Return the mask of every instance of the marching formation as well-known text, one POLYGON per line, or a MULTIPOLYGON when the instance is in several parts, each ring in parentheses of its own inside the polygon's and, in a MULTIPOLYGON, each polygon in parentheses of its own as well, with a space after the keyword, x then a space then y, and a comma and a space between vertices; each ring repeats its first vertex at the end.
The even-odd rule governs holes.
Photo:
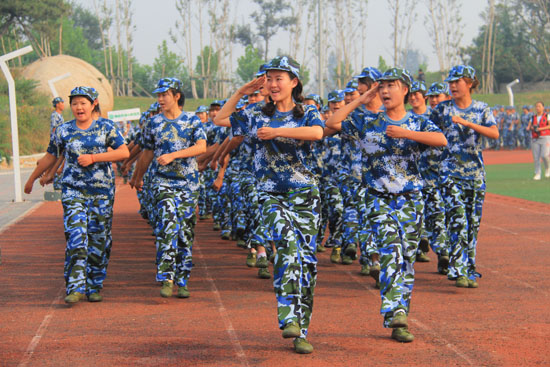
MULTIPOLYGON (((240 87, 230 98, 199 107, 194 113, 185 112, 181 80, 163 77, 153 91, 158 99, 124 137, 116 124, 99 116, 98 94, 92 87, 77 87, 70 92, 69 103, 74 119, 65 123, 60 117, 65 103, 60 97, 54 100, 50 146, 24 187, 29 194, 36 179, 43 185, 53 183, 62 190, 66 245, 64 274, 66 283, 66 302, 72 305, 86 298, 91 302, 103 301, 101 293, 110 256, 115 174, 112 161, 137 191, 141 215, 149 224, 155 237, 157 276, 161 297, 189 298, 192 292, 192 254, 196 220, 210 220, 222 240, 233 240, 243 250, 243 266, 258 268, 258 278, 273 279, 279 327, 283 337, 292 339, 296 353, 310 353, 314 350, 307 338, 313 311, 318 255, 330 249, 331 262, 351 266, 357 259, 359 273, 373 278, 373 286, 380 290, 383 327, 392 328, 391 337, 399 342, 411 342, 415 338, 407 326, 415 277, 415 261, 429 262, 429 249, 437 255, 437 271, 460 288, 478 288, 480 276, 476 267, 477 239, 485 193, 485 171, 481 152, 484 147, 508 147, 529 141, 521 135, 511 135, 508 122, 520 126, 512 111, 504 117, 484 103, 472 99, 472 94, 479 83, 472 66, 459 65, 452 68, 446 80, 428 87, 404 69, 392 68, 383 72, 367 66, 343 89, 329 92, 326 107, 320 95, 304 95, 298 62, 282 55, 261 66, 254 80, 240 87)), ((550 135, 545 113, 520 119, 525 129, 546 137, 550 135)))

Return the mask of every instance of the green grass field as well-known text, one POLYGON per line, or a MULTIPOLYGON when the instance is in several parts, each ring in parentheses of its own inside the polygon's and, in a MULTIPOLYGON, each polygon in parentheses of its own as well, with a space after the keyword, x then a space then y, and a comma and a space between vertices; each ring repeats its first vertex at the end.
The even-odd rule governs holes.
POLYGON ((544 177, 539 181, 532 180, 534 173, 534 167, 532 163, 523 164, 490 165, 486 166, 487 180, 487 192, 524 199, 527 200, 545 203, 550 203, 550 179, 544 177))

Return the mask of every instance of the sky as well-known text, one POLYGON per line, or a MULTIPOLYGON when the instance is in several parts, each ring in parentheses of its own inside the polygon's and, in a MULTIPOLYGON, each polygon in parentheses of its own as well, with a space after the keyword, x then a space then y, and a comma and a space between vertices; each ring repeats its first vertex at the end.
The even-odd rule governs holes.
MULTIPOLYGON (((172 51, 183 54, 183 49, 179 48, 170 41, 169 30, 174 30, 176 21, 179 16, 177 12, 174 0, 132 0, 135 27, 134 38, 134 54, 139 63, 151 65, 158 54, 157 48, 165 39, 172 51)), ((393 52, 392 47, 391 36, 390 12, 386 2, 382 0, 369 0, 368 5, 368 12, 367 25, 365 29, 369 52, 365 56, 366 66, 377 66, 380 55, 391 64, 393 52)), ((418 17, 417 23, 413 26, 410 37, 411 48, 420 50, 428 58, 428 71, 434 71, 438 69, 437 58, 427 32, 424 25, 424 17, 428 12, 423 0, 417 7, 418 17)), ((466 46, 471 44, 472 39, 476 36, 483 21, 480 16, 488 2, 484 0, 458 0, 461 4, 461 16, 464 27, 463 32, 462 45, 466 46)), ((237 16, 237 23, 250 21, 249 15, 257 7, 252 1, 244 0, 236 0, 231 2, 235 8, 237 16)), ((273 38, 269 57, 274 57, 277 49, 288 50, 288 34, 281 32, 273 38)), ((88 0, 73 0, 78 4, 93 11, 93 3, 88 0)), ((236 45, 233 53, 235 58, 243 54, 245 49, 236 45)), ((108 4, 114 4, 114 0, 107 0, 108 4)), ((311 62, 311 67, 315 67, 315 62, 311 62)), ((199 50, 194 50, 195 56, 199 50)))

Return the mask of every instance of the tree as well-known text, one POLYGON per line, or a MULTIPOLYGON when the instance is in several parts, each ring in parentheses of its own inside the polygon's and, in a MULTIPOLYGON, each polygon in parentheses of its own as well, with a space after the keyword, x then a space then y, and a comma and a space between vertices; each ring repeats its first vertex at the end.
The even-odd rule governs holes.
POLYGON ((383 73, 389 69, 389 66, 388 66, 386 61, 385 60, 382 56, 379 56, 378 61, 378 65, 377 67, 379 71, 383 73))
POLYGON ((255 74, 257 73, 259 68, 264 62, 261 54, 259 50, 255 48, 251 45, 248 45, 245 49, 244 55, 238 58, 238 66, 236 72, 239 77, 244 84, 251 80, 255 78, 255 74))
POLYGON ((460 43, 463 35, 461 31, 463 27, 459 10, 461 6, 457 0, 427 0, 428 14, 425 19, 425 24, 433 44, 433 48, 438 58, 439 65, 439 69, 442 75, 446 73, 451 67, 459 62, 459 58, 460 43))
POLYGON ((409 43, 409 38, 411 29, 416 19, 417 15, 414 11, 418 1, 412 0, 387 0, 388 6, 392 14, 391 23, 393 30, 392 29, 393 49, 393 63, 395 67, 402 66, 407 62, 407 46, 409 43))
POLYGON ((163 40, 162 44, 158 46, 158 57, 155 58, 153 65, 153 73, 155 82, 159 79, 167 77, 173 77, 181 79, 182 75, 186 73, 181 57, 176 54, 168 49, 167 41, 163 40))
POLYGON ((62 0, 24 1, 26 0, 2 0, 0 3, 0 36, 4 36, 11 29, 15 29, 23 33, 34 49, 41 58, 51 56, 51 46, 50 41, 57 38, 57 35, 61 35, 61 22, 64 16, 69 12, 70 8, 68 4, 62 0))
POLYGON ((218 70, 219 56, 218 52, 214 52, 210 46, 205 46, 201 53, 197 58, 196 66, 195 68, 196 76, 199 81, 198 86, 197 84, 198 89, 202 89, 203 97, 204 99, 208 98, 211 91, 210 87, 217 74, 218 70))
POLYGON ((257 29, 256 33, 264 42, 264 60, 268 60, 269 44, 270 39, 277 34, 279 30, 287 29, 292 23, 296 22, 296 17, 285 15, 286 11, 291 8, 287 0, 255 0, 254 1, 261 9, 252 13, 251 17, 255 24, 257 29))

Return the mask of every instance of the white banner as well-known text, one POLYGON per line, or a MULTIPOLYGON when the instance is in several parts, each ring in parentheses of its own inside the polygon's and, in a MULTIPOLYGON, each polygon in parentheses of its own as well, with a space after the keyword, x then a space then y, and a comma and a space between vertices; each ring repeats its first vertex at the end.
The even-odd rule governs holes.
POLYGON ((109 119, 115 122, 122 121, 139 120, 141 113, 139 108, 135 108, 131 109, 113 111, 109 111, 108 114, 108 119, 109 119))

